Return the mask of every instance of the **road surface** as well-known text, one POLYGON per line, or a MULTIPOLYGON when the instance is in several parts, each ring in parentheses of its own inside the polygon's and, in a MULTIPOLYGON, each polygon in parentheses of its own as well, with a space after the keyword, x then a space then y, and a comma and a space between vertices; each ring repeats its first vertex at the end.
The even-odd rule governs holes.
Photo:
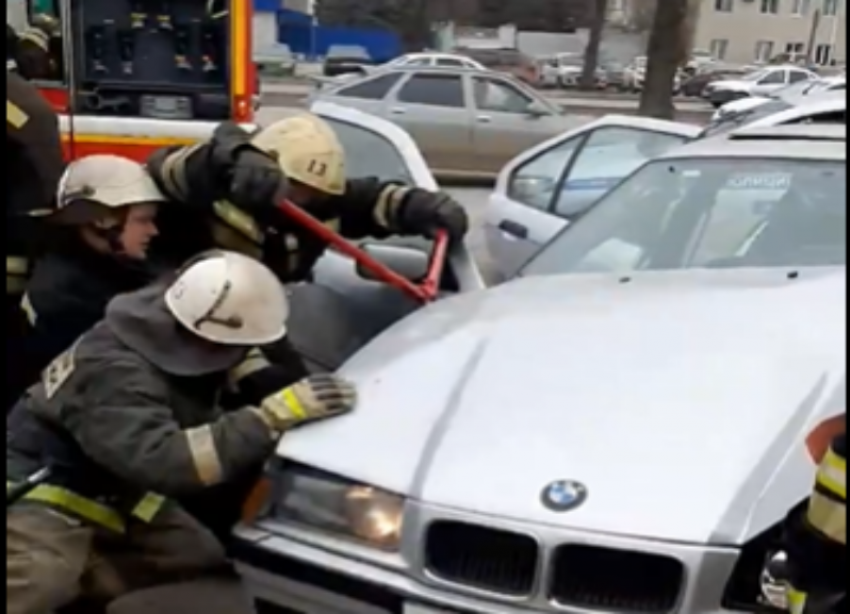
MULTIPOLYGON (((566 92, 554 91, 552 92, 539 92, 544 97, 574 113, 596 116, 612 113, 627 114, 636 114, 638 107, 637 99, 604 94, 594 97, 588 94, 570 95, 566 92)), ((303 106, 305 98, 314 90, 313 85, 295 82, 261 82, 261 101, 264 106, 303 106)), ((683 121, 703 122, 710 116, 713 110, 707 103, 700 101, 685 100, 676 102, 677 118, 683 121)))

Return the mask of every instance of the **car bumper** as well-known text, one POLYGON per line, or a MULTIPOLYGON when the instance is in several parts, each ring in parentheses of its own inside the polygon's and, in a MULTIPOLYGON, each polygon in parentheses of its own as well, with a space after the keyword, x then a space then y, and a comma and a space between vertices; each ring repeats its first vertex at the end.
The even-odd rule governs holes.
MULTIPOLYGON (((565 613, 600 614, 606 610, 556 604, 542 594, 529 598, 511 598, 444 581, 422 569, 424 556, 417 544, 411 552, 395 556, 394 563, 372 560, 361 551, 357 554, 344 542, 337 542, 336 547, 328 547, 329 543, 298 536, 299 532, 286 527, 281 530, 242 528, 238 530, 233 552, 239 574, 259 614, 516 614, 565 613)), ((686 566, 686 580, 675 606, 663 614, 717 614, 731 612, 721 607, 722 596, 737 559, 737 552, 728 549, 669 544, 661 542, 641 542, 616 536, 596 536, 592 539, 603 547, 636 548, 652 548, 653 552, 674 556, 686 566)), ((564 540, 576 543, 586 542, 589 535, 571 531, 555 530, 543 527, 541 537, 556 533, 564 540)), ((440 510, 436 514, 444 518, 452 513, 440 510)))

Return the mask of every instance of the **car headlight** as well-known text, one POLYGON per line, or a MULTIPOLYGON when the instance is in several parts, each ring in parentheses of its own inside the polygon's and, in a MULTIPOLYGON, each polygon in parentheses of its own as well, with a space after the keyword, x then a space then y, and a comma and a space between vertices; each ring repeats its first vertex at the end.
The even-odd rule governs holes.
POLYGON ((274 473, 269 514, 273 518, 282 519, 314 528, 338 536, 353 539, 381 549, 393 551, 398 550, 401 534, 404 506, 405 501, 403 497, 369 485, 360 484, 332 474, 294 463, 286 463, 274 473))

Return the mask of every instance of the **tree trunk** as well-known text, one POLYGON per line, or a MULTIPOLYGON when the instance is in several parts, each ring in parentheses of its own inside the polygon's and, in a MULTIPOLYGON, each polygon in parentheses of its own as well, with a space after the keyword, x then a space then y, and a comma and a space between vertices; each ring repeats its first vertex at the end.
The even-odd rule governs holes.
POLYGON ((689 0, 663 0, 658 2, 648 44, 646 76, 641 97, 639 111, 641 115, 665 119, 674 119, 675 109, 673 102, 673 89, 676 73, 686 51, 688 32, 689 0))
POLYGON ((583 69, 580 81, 580 85, 581 89, 594 89, 596 82, 595 76, 599 61, 599 55, 608 8, 608 0, 593 0, 593 19, 589 35, 588 42, 585 49, 583 69))

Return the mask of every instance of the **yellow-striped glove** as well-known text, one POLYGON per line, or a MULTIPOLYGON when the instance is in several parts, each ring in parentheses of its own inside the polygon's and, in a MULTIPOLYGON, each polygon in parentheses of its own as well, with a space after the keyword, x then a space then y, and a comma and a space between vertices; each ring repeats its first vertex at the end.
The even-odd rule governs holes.
POLYGON ((266 397, 260 405, 260 410, 265 421, 277 432, 283 432, 299 425, 344 414, 352 410, 356 404, 357 394, 355 387, 343 379, 331 374, 310 375, 291 386, 266 397))

